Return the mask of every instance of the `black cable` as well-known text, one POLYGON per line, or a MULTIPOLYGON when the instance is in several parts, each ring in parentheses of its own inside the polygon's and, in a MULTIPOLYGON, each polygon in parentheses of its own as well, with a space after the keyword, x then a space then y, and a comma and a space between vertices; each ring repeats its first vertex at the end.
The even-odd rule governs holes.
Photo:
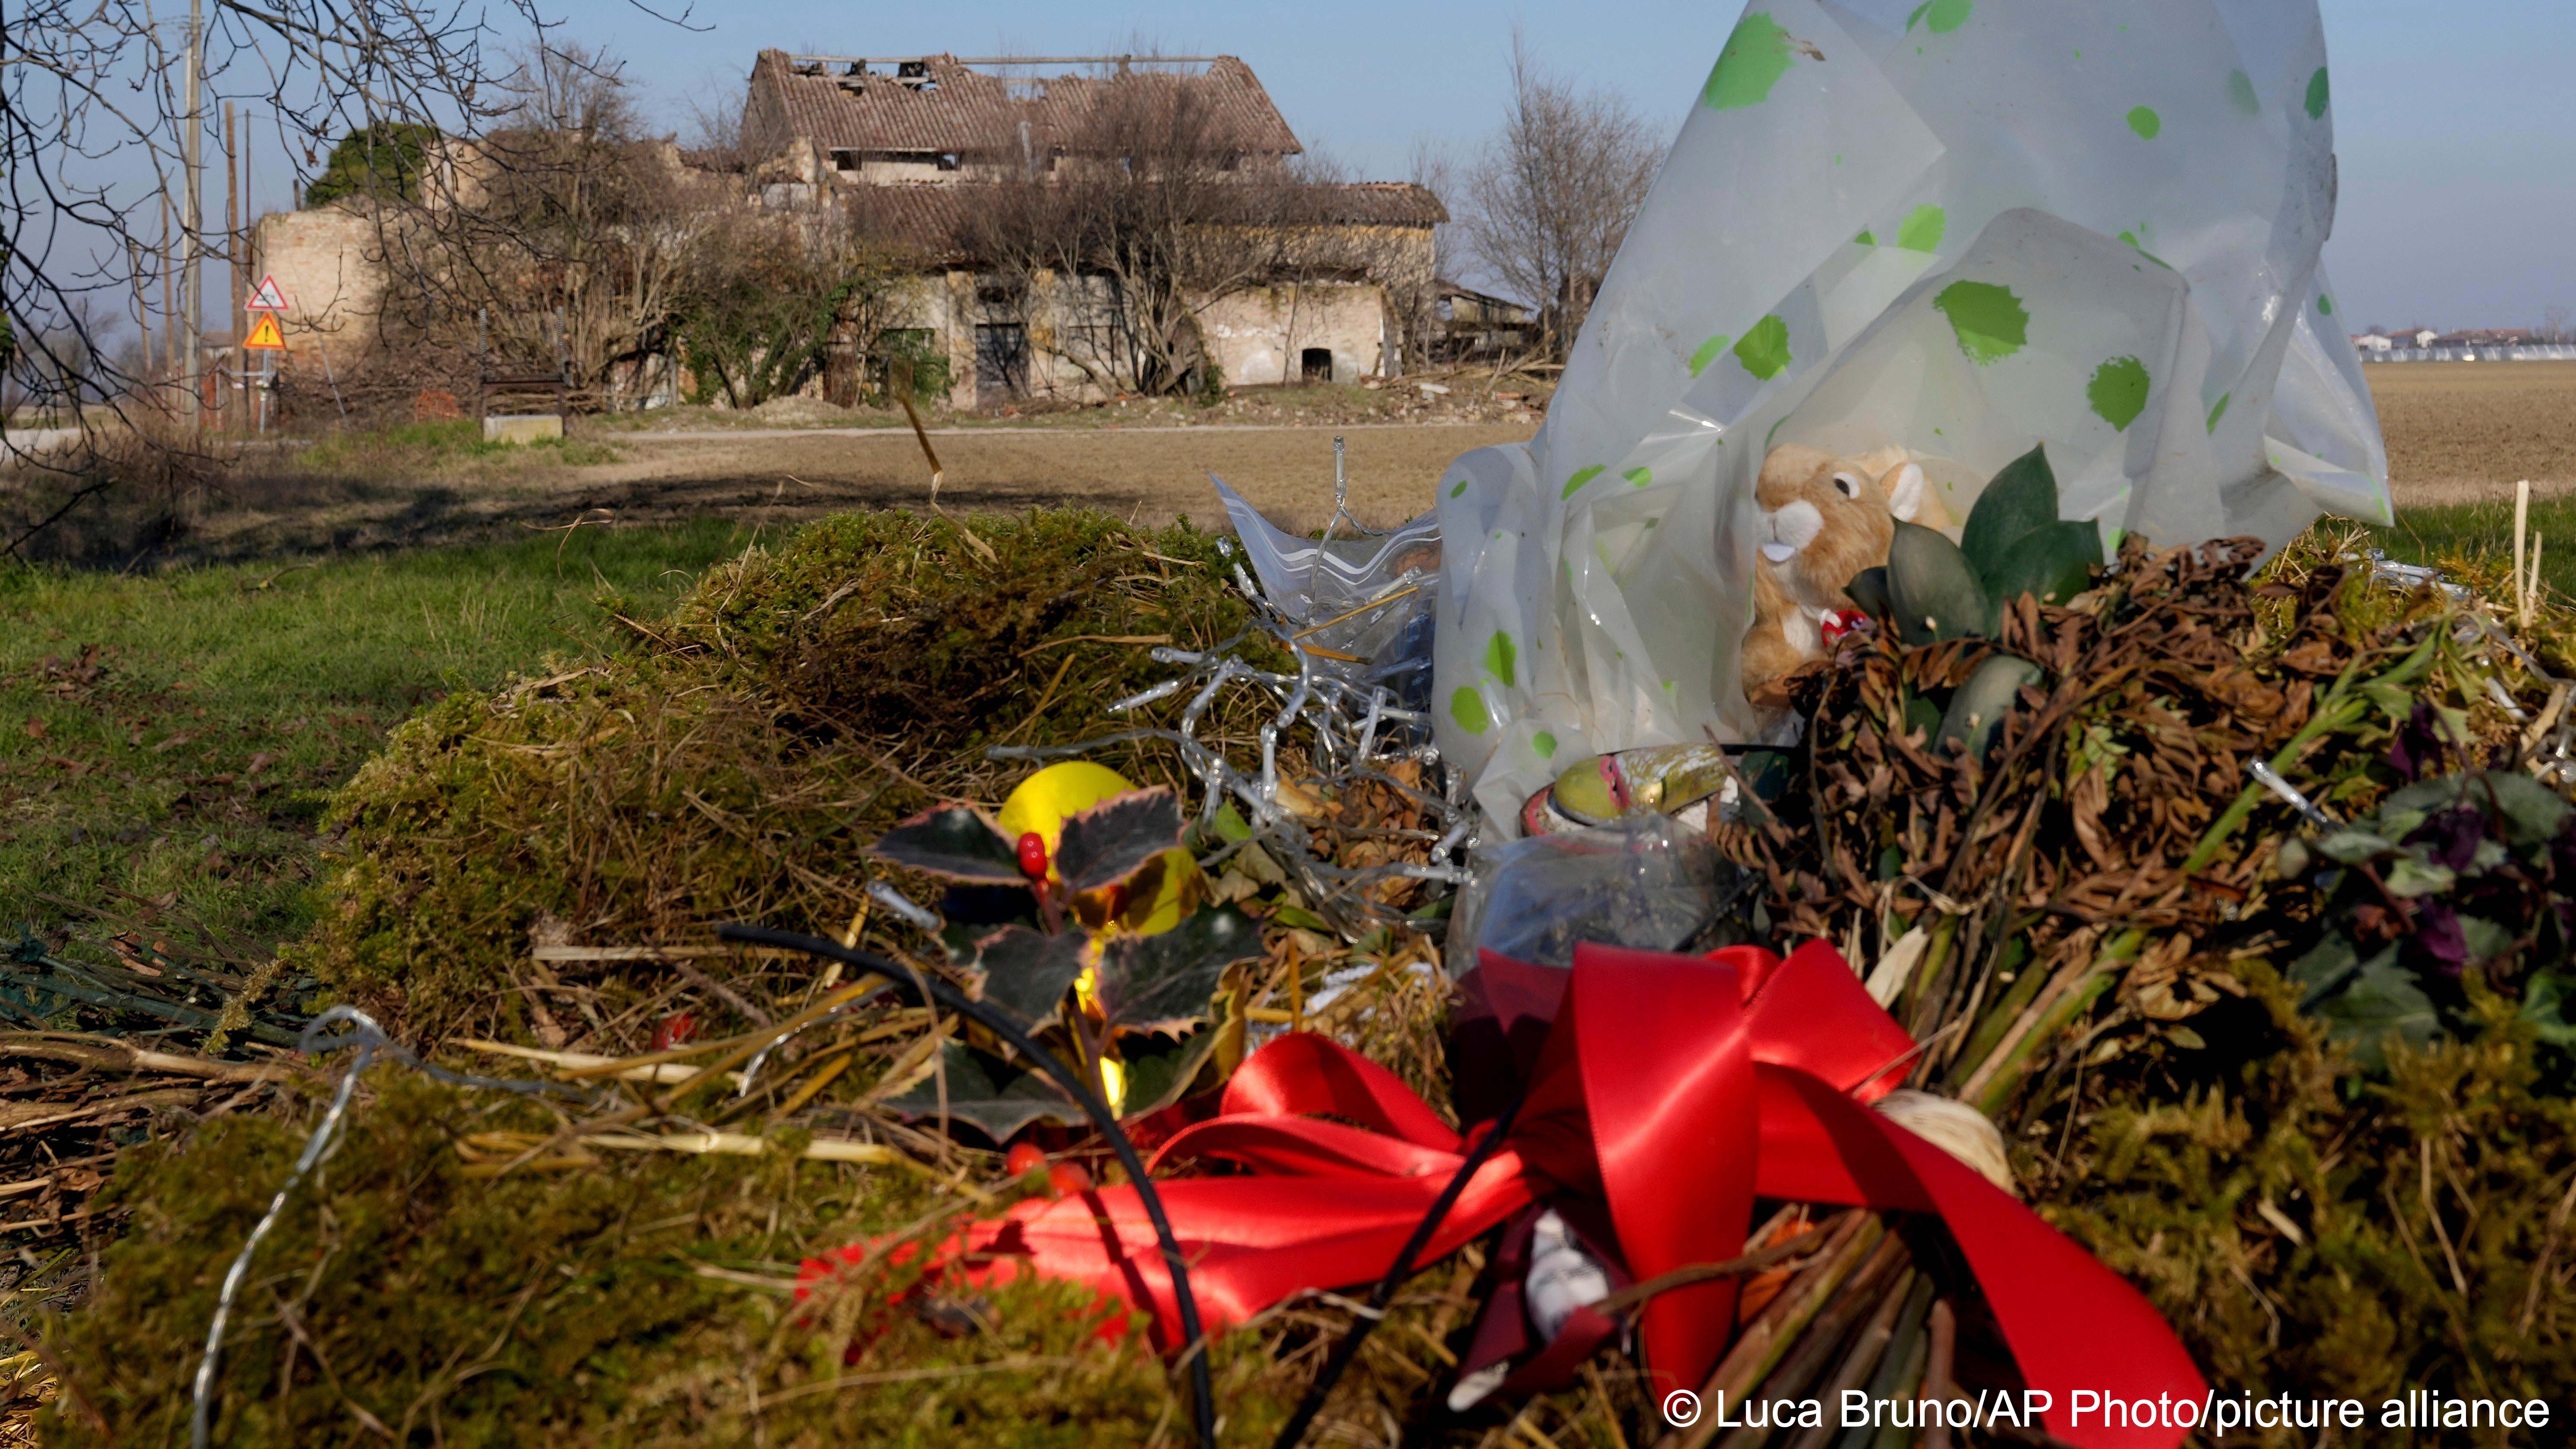
POLYGON ((938 978, 826 939, 729 922, 716 928, 720 938, 802 951, 869 970, 900 986, 912 984, 932 999, 924 1004, 942 1006, 987 1028, 1067 1091, 1111 1143, 1152 1223, 1171 1276, 1189 1367, 1195 1429, 1200 1449, 1216 1449, 1212 1384, 1200 1315, 1183 1256, 1159 1195, 1137 1151, 1111 1111, 1082 1076, 1039 1047, 1021 1029, 989 1004, 974 1000, 938 978))
POLYGON ((1477 1141, 1369 1296, 1368 1311, 1360 1314, 1337 1344, 1322 1371, 1274 1442, 1273 1449, 1296 1449, 1335 1385, 1351 1364, 1365 1338, 1373 1331, 1398 1288, 1414 1271, 1414 1261, 1436 1231, 1472 1177, 1506 1137, 1523 1101, 1517 1097, 1496 1117, 1487 1133, 1477 1141))

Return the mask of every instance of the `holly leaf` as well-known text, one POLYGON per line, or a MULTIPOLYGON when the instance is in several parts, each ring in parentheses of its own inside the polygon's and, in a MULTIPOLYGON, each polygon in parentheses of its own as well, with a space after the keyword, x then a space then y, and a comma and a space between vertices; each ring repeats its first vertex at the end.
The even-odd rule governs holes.
POLYGON ((1167 789, 1156 788, 1123 795, 1066 819, 1057 849, 1056 870, 1068 892, 1078 894, 1098 889, 1129 877, 1157 855, 1178 845, 1183 827, 1177 798, 1167 789))
POLYGON ((997 1059, 954 1040, 943 1044, 935 1069, 926 1064, 920 1079, 901 1095, 886 1099, 885 1105, 912 1120, 935 1120, 940 1114, 940 1072, 945 1074, 947 1117, 975 1125, 998 1145, 1036 1121, 1076 1126, 1089 1120, 1083 1110, 1042 1074, 1016 1072, 997 1059))
POLYGON ((1240 911, 1230 906, 1200 910, 1168 931, 1152 936, 1118 936, 1104 949, 1097 981, 1097 997, 1109 1027, 1141 1031, 1176 1031, 1204 1017, 1227 966, 1262 956, 1264 948, 1258 924, 1240 911))
POLYGON ((1157 1037, 1130 1038, 1120 1051, 1126 1078, 1121 1116, 1129 1119, 1157 1112, 1182 1098, 1210 1060, 1224 1032, 1208 1028, 1177 1039, 1157 1037))
POLYGON ((1052 1018, 1085 965, 1084 953, 1093 938, 1077 930, 1050 935, 1014 924, 977 940, 966 964, 982 974, 981 997, 1011 1013, 1023 1023, 1034 1024, 1052 1018))
POLYGON ((960 882, 1025 884, 1013 841, 977 811, 961 804, 931 809, 885 833, 869 851, 880 859, 939 877, 960 882))

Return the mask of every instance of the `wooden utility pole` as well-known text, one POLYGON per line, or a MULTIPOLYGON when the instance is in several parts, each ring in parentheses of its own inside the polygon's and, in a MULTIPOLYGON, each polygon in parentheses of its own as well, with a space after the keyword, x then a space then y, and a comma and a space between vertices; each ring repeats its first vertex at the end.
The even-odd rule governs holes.
POLYGON ((126 242, 129 258, 129 272, 135 288, 134 302, 139 332, 139 343, 142 353, 142 372, 147 380, 153 369, 153 337, 152 312, 141 245, 138 239, 129 233, 126 242))
POLYGON ((233 341, 231 379, 234 396, 227 409, 226 425, 236 427, 246 414, 248 380, 241 343, 246 335, 244 303, 246 299, 243 272, 245 257, 242 241, 242 210, 239 184, 237 119, 234 103, 226 101, 223 113, 223 152, 226 169, 226 252, 230 299, 228 323, 233 341))
POLYGON ((178 355, 179 327, 175 302, 172 220, 169 194, 165 185, 160 196, 160 231, 159 260, 162 327, 159 380, 165 383, 174 374, 178 355))
POLYGON ((186 392, 183 416, 193 425, 203 425, 204 401, 200 372, 202 364, 202 291, 200 265, 203 248, 202 157, 205 118, 202 113, 203 43, 202 0, 191 0, 183 78, 183 174, 185 189, 181 203, 181 335, 183 354, 178 376, 186 392))

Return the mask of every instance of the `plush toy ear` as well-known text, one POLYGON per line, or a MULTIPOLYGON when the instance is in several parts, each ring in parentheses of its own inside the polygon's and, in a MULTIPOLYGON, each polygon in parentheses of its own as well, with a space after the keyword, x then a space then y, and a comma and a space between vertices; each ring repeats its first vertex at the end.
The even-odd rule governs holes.
POLYGON ((1928 488, 1926 475, 1918 463, 1908 461, 1897 469, 1887 489, 1891 513, 1899 520, 1913 522, 1922 508, 1928 488))

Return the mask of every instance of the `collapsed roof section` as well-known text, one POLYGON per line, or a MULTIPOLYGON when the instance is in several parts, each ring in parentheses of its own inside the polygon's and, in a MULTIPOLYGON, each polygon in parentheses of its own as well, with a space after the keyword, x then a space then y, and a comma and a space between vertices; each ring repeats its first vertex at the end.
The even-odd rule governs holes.
POLYGON ((1104 74, 1067 73, 1045 78, 997 75, 972 68, 973 64, 1024 67, 1027 59, 963 61, 950 54, 905 58, 794 55, 774 49, 762 51, 753 64, 743 130, 764 151, 800 138, 830 149, 870 153, 994 156, 1017 154, 1025 144, 1046 155, 1072 151, 1106 104, 1144 88, 1169 88, 1203 110, 1209 145, 1251 157, 1284 158, 1304 149, 1249 67, 1238 58, 1119 57, 1056 59, 1051 63, 1089 65, 1104 74))

